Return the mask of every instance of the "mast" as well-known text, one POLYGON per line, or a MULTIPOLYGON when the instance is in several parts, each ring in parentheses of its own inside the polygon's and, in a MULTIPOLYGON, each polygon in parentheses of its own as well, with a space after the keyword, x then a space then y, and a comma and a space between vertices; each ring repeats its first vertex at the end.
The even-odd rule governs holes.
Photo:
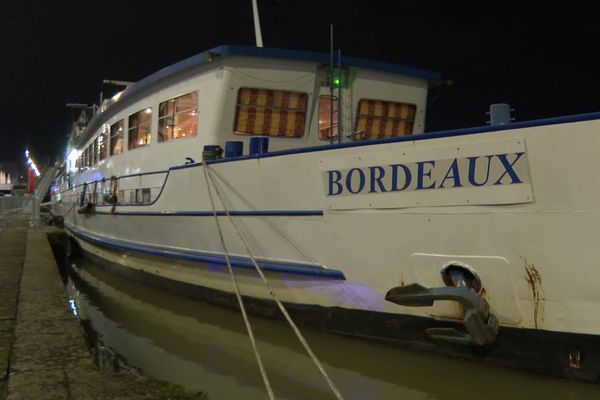
POLYGON ((253 12, 255 30, 256 44, 257 47, 263 47, 263 43, 261 29, 260 24, 259 13, 257 4, 257 0, 252 0, 253 12))
MULTIPOLYGON (((330 60, 329 77, 330 99, 330 129, 329 133, 330 139, 330 144, 334 143, 333 131, 334 123, 333 119, 334 111, 334 88, 333 84, 334 78, 334 42, 333 23, 330 26, 330 60)), ((339 126, 338 128, 338 136, 339 134, 339 126)))

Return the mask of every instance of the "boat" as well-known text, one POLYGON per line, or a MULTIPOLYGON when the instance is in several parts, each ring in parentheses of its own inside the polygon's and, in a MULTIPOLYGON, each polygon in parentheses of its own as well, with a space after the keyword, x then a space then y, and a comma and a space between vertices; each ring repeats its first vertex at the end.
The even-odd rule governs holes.
POLYGON ((227 267, 231 266, 249 312, 279 318, 274 291, 298 324, 337 333, 372 339, 421 351, 486 361, 514 368, 598 383, 600 368, 600 283, 596 276, 596 233, 600 220, 596 205, 600 112, 513 123, 506 115, 507 105, 498 105, 490 126, 431 132, 424 130, 428 89, 440 81, 440 74, 420 69, 344 56, 332 65, 330 54, 229 44, 208 50, 148 76, 94 108, 84 110, 73 129, 52 197, 53 213, 63 217, 65 229, 86 255, 111 271, 182 295, 230 307, 239 306, 227 267), (265 285, 258 272, 263 272, 270 285, 265 285))

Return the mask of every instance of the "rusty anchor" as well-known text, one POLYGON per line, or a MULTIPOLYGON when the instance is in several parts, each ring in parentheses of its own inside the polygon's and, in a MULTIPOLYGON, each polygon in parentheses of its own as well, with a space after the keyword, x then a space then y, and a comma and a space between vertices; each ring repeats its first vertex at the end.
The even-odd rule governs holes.
POLYGON ((455 301, 462 305, 463 313, 463 322, 466 332, 462 332, 454 328, 429 328, 424 333, 431 339, 438 342, 445 342, 464 345, 473 345, 482 346, 494 343, 499 329, 498 320, 490 311, 489 303, 481 295, 481 282, 475 274, 461 266, 452 264, 441 270, 442 277, 447 286, 445 287, 427 288, 417 283, 396 287, 389 290, 385 296, 386 300, 404 306, 432 306, 435 301, 442 300, 448 300, 455 301))

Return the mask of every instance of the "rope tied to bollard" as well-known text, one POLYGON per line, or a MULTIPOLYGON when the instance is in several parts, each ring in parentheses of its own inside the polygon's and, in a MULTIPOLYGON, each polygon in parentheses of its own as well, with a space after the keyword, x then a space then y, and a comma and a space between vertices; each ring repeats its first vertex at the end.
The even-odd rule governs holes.
MULTIPOLYGON (((209 180, 221 202, 225 213, 234 228, 236 234, 243 244, 246 252, 249 256, 255 268, 268 290, 272 298, 275 302, 313 362, 338 400, 343 400, 343 396, 324 368, 295 323, 290 316, 287 310, 283 304, 279 299, 274 289, 269 282, 258 264, 254 255, 226 206, 223 195, 218 187, 206 161, 207 160, 203 160, 203 169, 206 181, 207 188, 214 216, 225 253, 227 264, 234 283, 234 287, 240 304, 243 304, 231 265, 224 241, 221 226, 219 222, 210 187, 209 180)), ((251 335, 251 339, 263 378, 271 399, 274 399, 273 394, 265 371, 257 348, 256 348, 253 335, 251 335)), ((251 333, 250 324, 245 313, 245 309, 242 307, 242 313, 249 329, 251 333)))

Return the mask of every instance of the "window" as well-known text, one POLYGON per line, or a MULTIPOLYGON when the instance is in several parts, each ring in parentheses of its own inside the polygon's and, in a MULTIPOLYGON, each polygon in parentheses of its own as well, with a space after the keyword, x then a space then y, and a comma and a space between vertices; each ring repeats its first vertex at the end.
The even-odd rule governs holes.
POLYGON ((120 120, 114 124, 110 126, 110 156, 123 153, 124 127, 124 120, 120 120))
POLYGON ((197 93, 193 92, 188 94, 171 99, 165 102, 160 103, 159 110, 159 123, 158 142, 168 141, 184 137, 191 137, 196 136, 197 126, 197 93))
POLYGON ((98 159, 98 152, 97 139, 96 139, 90 144, 89 148, 90 152, 90 165, 93 165, 97 163, 98 159))
POLYGON ((150 107, 129 116, 128 141, 128 148, 132 149, 148 145, 151 139, 151 128, 152 110, 150 107))
POLYGON ((247 88, 240 88, 238 94, 234 130, 235 134, 247 134, 283 137, 299 137, 303 135, 305 126, 305 117, 308 97, 306 93, 278 90, 247 88))
MULTIPOLYGON (((331 113, 332 105, 331 96, 320 96, 319 101, 319 138, 322 140, 330 140, 331 136, 331 113)), ((338 101, 337 97, 333 97, 333 137, 337 137, 338 133, 338 101)))
POLYGON ((99 161, 101 161, 107 158, 108 154, 108 148, 109 128, 107 124, 103 125, 101 133, 98 138, 98 143, 97 145, 99 153, 99 161))
POLYGON ((355 128, 355 132, 367 132, 367 138, 382 138, 402 136, 412 134, 416 111, 416 105, 404 103, 377 100, 361 99, 358 106, 355 128))

